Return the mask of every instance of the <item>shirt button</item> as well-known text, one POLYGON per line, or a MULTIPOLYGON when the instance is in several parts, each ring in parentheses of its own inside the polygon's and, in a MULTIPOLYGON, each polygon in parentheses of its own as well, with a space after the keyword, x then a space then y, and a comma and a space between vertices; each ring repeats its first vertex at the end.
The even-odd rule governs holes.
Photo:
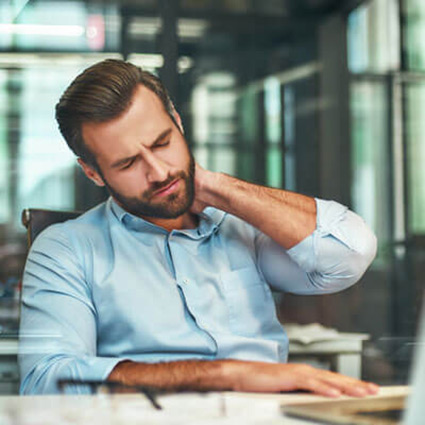
POLYGON ((186 277, 184 280, 183 278, 183 283, 187 285, 188 283, 189 285, 189 281, 186 277))

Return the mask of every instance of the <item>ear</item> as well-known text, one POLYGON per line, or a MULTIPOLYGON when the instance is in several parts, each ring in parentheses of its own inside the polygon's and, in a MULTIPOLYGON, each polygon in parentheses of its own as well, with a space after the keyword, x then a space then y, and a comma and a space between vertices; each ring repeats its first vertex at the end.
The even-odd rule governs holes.
POLYGON ((86 176, 91 180, 98 186, 105 186, 105 184, 102 178, 96 170, 91 166, 87 164, 80 158, 78 158, 78 162, 86 176))

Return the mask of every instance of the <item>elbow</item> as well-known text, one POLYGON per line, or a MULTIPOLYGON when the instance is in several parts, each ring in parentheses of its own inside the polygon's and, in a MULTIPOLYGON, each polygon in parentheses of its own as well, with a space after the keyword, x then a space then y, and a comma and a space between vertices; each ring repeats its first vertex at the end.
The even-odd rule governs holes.
POLYGON ((351 261, 347 262, 347 275, 351 275, 351 285, 357 282, 362 278, 366 271, 372 263, 376 255, 377 249, 377 243, 376 236, 372 235, 370 242, 365 248, 364 250, 358 252, 354 252, 351 257, 351 261))
POLYGON ((347 246, 339 245, 337 249, 333 249, 327 252, 326 258, 319 270, 309 274, 310 281, 313 286, 322 293, 332 293, 344 290, 355 284, 360 280, 375 258, 377 250, 377 239, 373 232, 369 231, 366 237, 362 237, 362 243, 357 245, 355 249, 347 246))
POLYGON ((373 231, 362 221, 357 226, 356 236, 346 244, 350 247, 351 254, 351 258, 348 262, 349 266, 352 270, 353 275, 357 275, 357 281, 361 278, 373 261, 376 256, 378 247, 377 238, 373 231))
POLYGON ((35 359, 31 356, 21 354, 19 359, 20 361, 20 377, 21 375, 20 392, 21 395, 52 395, 61 393, 57 384, 58 380, 62 378, 66 379, 69 377, 68 366, 69 362, 65 356, 47 356, 35 359))
POLYGON ((377 239, 374 233, 361 218, 351 211, 347 211, 345 218, 341 223, 330 231, 318 238, 316 242, 317 259, 314 271, 309 274, 309 278, 312 285, 323 293, 329 293, 341 291, 351 286, 360 280, 375 258, 377 251, 377 239))
POLYGON ((376 235, 369 229, 367 233, 363 239, 363 243, 358 248, 355 254, 356 259, 355 259, 354 263, 356 263, 356 268, 359 272, 359 276, 358 279, 360 279, 369 267, 375 258, 377 253, 378 244, 376 235))
POLYGON ((44 375, 39 373, 36 367, 26 375, 22 376, 19 391, 20 395, 45 395, 58 394, 58 390, 47 382, 44 375))
POLYGON ((346 260, 344 269, 340 275, 340 289, 343 290, 357 283, 363 276, 373 261, 376 256, 377 250, 377 239, 373 232, 370 231, 368 237, 364 238, 364 242, 361 247, 354 251, 351 251, 346 260))
POLYGON ((46 393, 43 390, 43 381, 36 373, 36 371, 32 371, 26 375, 21 377, 20 389, 19 390, 20 395, 41 395, 46 393))

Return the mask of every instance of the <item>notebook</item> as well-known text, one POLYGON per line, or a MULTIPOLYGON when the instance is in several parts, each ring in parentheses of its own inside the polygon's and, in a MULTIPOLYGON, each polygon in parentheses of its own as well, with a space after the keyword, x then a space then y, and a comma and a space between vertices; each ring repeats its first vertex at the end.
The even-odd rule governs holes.
POLYGON ((391 425, 395 424, 412 425, 425 425, 425 296, 424 298, 418 336, 415 348, 413 364, 410 376, 410 390, 409 395, 391 395, 375 396, 364 398, 353 398, 312 403, 300 404, 292 406, 281 406, 285 415, 326 424, 375 425, 391 425))

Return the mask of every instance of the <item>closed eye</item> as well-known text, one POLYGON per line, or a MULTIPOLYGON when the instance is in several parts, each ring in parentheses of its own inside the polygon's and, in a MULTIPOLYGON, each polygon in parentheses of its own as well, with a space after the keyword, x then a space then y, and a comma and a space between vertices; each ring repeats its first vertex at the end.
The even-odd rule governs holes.
POLYGON ((160 141, 156 143, 151 147, 154 149, 156 148, 168 146, 170 144, 170 140, 169 139, 165 139, 165 140, 160 141))
POLYGON ((134 164, 135 160, 135 158, 131 158, 133 159, 129 159, 121 168, 121 170, 125 170, 129 168, 134 164))

